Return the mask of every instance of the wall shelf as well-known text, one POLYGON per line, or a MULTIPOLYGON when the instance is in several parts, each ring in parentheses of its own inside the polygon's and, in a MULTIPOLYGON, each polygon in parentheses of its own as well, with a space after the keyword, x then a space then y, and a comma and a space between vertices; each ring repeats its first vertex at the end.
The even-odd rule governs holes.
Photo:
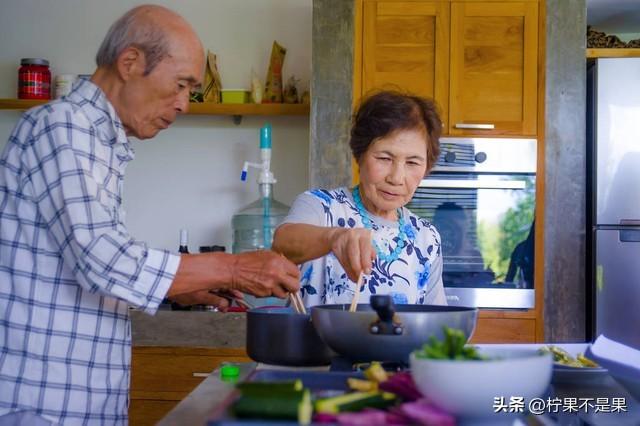
MULTIPOLYGON (((239 124, 243 115, 267 116, 286 115, 309 115, 310 107, 308 104, 224 104, 202 103, 190 103, 188 115, 224 115, 233 117, 234 123, 239 124)), ((2 99, 0 99, 0 110, 25 110, 35 106, 43 104, 47 102, 42 100, 2 99)))
POLYGON ((48 101, 35 100, 11 99, 0 99, 0 110, 25 110, 30 108, 36 106, 43 104, 48 101))
POLYGON ((640 48, 586 48, 586 58, 606 58, 629 57, 640 57, 640 48))

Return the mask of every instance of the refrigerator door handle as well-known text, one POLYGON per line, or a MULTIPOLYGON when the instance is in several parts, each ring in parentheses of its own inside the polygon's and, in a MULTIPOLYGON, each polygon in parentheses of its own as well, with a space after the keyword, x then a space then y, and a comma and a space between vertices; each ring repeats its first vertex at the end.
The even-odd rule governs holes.
POLYGON ((622 242, 640 242, 640 230, 636 229, 631 229, 627 230, 620 230, 619 233, 619 241, 622 242))
POLYGON ((621 224, 619 225, 630 226, 640 226, 640 219, 621 219, 619 223, 621 224))

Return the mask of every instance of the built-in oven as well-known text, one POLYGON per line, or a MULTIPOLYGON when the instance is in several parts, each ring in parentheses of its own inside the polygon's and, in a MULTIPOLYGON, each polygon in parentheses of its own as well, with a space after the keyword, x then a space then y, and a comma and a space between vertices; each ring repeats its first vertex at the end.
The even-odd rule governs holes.
POLYGON ((537 146, 535 139, 461 138, 441 138, 441 156, 431 172, 421 183, 408 207, 415 213, 430 220, 437 228, 441 236, 443 259, 443 281, 449 305, 523 309, 534 307, 535 294, 534 275, 534 223, 537 146))

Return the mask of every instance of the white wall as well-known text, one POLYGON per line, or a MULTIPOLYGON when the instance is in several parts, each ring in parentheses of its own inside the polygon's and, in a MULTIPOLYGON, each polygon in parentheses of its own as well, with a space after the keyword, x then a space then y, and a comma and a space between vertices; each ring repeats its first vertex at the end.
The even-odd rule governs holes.
MULTIPOLYGON (((136 159, 129 165, 125 182, 126 222, 133 236, 155 247, 177 250, 179 228, 186 227, 190 234, 190 249, 195 252, 200 245, 221 244, 231 248, 230 220, 233 214, 258 196, 254 173, 245 184, 239 181, 243 160, 259 160, 258 140, 259 129, 268 118, 273 127, 273 170, 278 181, 275 190, 276 199, 289 204, 297 194, 305 190, 308 184, 309 117, 244 117, 241 125, 235 126, 229 117, 207 116, 181 116, 172 127, 150 141, 134 141, 136 159)), ((223 86, 228 88, 249 87, 252 67, 263 80, 266 74, 273 39, 288 49, 283 70, 285 80, 292 74, 301 79, 301 89, 308 89, 311 70, 311 30, 312 0, 154 0, 179 12, 195 27, 205 47, 216 53, 223 86)), ((0 0, 0 98, 15 98, 19 60, 24 57, 40 57, 50 60, 52 73, 93 73, 95 53, 110 24, 129 8, 147 2, 130 0, 0 0)), ((0 111, 0 149, 4 146, 12 128, 19 116, 18 112, 0 111)))
POLYGON ((622 41, 627 42, 634 40, 640 39, 640 33, 635 32, 633 33, 622 33, 616 34, 622 41))

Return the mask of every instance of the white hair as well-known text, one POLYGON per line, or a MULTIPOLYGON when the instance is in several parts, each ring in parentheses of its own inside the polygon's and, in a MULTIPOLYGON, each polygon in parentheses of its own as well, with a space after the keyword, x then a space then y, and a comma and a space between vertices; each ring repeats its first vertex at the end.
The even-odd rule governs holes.
POLYGON ((149 74, 162 59, 169 55, 169 41, 165 30, 150 19, 141 18, 140 11, 146 6, 139 6, 127 12, 111 25, 96 55, 96 62, 98 67, 108 67, 115 64, 120 54, 129 47, 136 47, 144 53, 146 64, 144 75, 149 74))

